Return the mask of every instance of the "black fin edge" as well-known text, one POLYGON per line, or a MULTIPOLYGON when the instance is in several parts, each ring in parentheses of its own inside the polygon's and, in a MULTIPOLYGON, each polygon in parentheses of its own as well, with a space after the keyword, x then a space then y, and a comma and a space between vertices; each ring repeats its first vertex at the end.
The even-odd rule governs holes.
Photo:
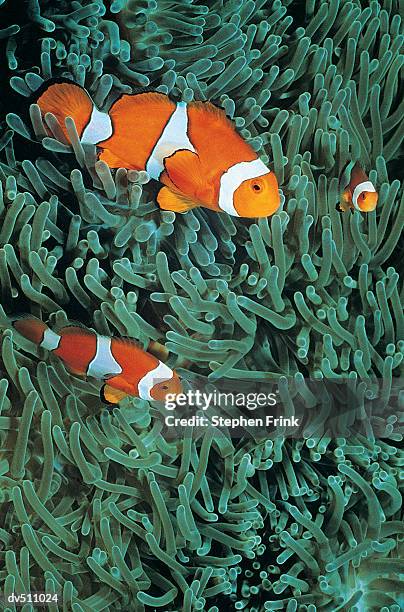
POLYGON ((102 402, 103 403, 108 406, 112 406, 115 404, 113 404, 106 399, 105 394, 105 386, 106 386, 105 384, 101 387, 100 392, 100 398, 102 402))

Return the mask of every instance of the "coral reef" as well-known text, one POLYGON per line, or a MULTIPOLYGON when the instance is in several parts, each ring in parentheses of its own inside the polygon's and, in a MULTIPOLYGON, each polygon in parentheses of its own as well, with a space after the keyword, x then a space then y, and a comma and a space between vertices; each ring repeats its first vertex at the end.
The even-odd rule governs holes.
MULTIPOLYGON (((72 1, 28 0, 20 12, 10 0, 1 1, 2 130, 0 137, 0 290, 1 294, 0 467, 0 571, 2 610, 16 611, 7 595, 39 591, 59 594, 48 610, 82 612, 164 610, 227 610, 370 610, 398 612, 404 606, 400 588, 403 546, 401 504, 403 454, 400 448, 403 399, 401 392, 404 331, 400 270, 403 253, 404 194, 399 178, 404 121, 402 93, 403 37, 399 1, 233 0, 212 2, 156 0, 72 1), (45 80, 59 75, 86 86, 100 108, 107 109, 118 94, 148 86, 186 101, 210 99, 224 108, 243 136, 276 173, 282 192, 281 211, 256 223, 198 209, 183 215, 160 211, 146 173, 111 169, 97 160, 95 148, 81 146, 73 123, 68 121, 70 148, 52 114, 42 118, 32 96, 45 80), (58 325, 77 319, 101 333, 136 338, 145 348, 151 339, 167 346, 170 364, 190 381, 199 375, 214 383, 223 379, 278 383, 283 403, 289 407, 297 393, 313 415, 324 409, 309 385, 342 379, 356 399, 355 417, 364 423, 366 431, 336 438, 318 424, 301 439, 233 439, 210 428, 168 441, 162 434, 161 409, 142 400, 128 398, 112 411, 100 403, 98 386, 68 374, 60 363, 10 330, 10 315, 27 312, 58 325), (360 160, 380 192, 377 210, 367 215, 336 212, 340 175, 347 161, 360 160), (371 416, 376 401, 387 417, 371 416)), ((35 604, 25 603, 21 612, 35 610, 35 604)))

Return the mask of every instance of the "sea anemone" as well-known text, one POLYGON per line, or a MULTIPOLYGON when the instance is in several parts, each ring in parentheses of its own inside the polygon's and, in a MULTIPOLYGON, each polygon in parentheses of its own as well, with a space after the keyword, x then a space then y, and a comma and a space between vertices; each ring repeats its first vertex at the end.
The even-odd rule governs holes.
POLYGON ((37 609, 36 593, 49 595, 49 610, 82 612, 163 610, 168 611, 360 610, 397 612, 404 607, 399 581, 402 570, 402 369, 404 323, 400 275, 404 200, 400 174, 404 116, 402 95, 403 39, 399 1, 217 0, 213 2, 157 0, 27 1, 20 13, 10 0, 0 0, 1 38, 0 226, 1 358, 0 403, 0 570, 2 610, 15 612, 13 597, 31 593, 21 612, 37 609), (250 221, 198 208, 182 215, 159 210, 155 189, 144 172, 111 169, 96 157, 95 147, 82 147, 73 122, 68 120, 71 147, 53 116, 41 117, 34 91, 52 77, 65 77, 86 87, 100 109, 107 109, 118 94, 148 86, 181 100, 210 100, 223 108, 241 134, 274 171, 281 188, 281 208, 273 217, 250 221), (168 363, 190 382, 273 385, 290 413, 299 402, 312 418, 300 435, 232 435, 231 430, 185 428, 177 438, 163 430, 164 408, 130 397, 112 410, 101 403, 98 385, 67 373, 61 362, 11 330, 11 317, 28 312, 56 326, 76 320, 102 334, 136 338, 145 349, 153 339, 169 352, 168 363), (337 212, 341 171, 352 159, 361 163, 380 194, 376 210, 367 214, 337 212), (335 404, 329 387, 339 382, 349 394, 351 411, 339 411, 337 433, 325 426, 335 404))

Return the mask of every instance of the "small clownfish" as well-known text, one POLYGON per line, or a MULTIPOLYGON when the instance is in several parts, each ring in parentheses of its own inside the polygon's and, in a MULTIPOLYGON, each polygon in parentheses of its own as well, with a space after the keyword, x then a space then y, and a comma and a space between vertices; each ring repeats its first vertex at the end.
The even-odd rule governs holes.
POLYGON ((158 193, 157 201, 161 209, 179 212, 185 212, 195 207, 201 206, 217 212, 224 211, 236 217, 256 218, 271 215, 278 209, 280 202, 277 180, 275 176, 237 132, 223 111, 209 102, 174 103, 167 95, 156 92, 122 95, 112 105, 109 112, 102 112, 97 109, 88 93, 79 85, 69 82, 54 82, 46 87, 37 100, 42 114, 51 113, 57 117, 66 138, 70 141, 65 124, 66 117, 73 117, 82 144, 97 145, 99 152, 98 157, 112 168, 122 168, 147 171, 150 178, 160 181, 164 185, 158 193))
MULTIPOLYGON (((349 182, 346 186, 340 185, 344 188, 340 201, 337 205, 337 209, 341 212, 352 211, 357 210, 361 212, 372 212, 376 207, 378 199, 378 194, 374 186, 364 171, 358 163, 355 163, 351 170, 349 182)), ((349 166, 353 166, 350 162, 345 168, 343 172, 343 178, 349 171, 349 166)))
POLYGON ((14 320, 12 325, 22 336, 59 357, 70 372, 75 375, 92 377, 98 380, 108 381, 103 385, 100 393, 102 400, 111 404, 116 404, 126 396, 136 396, 146 400, 164 401, 167 394, 176 394, 181 392, 181 383, 177 374, 158 359, 138 346, 135 341, 128 339, 109 338, 78 326, 66 326, 57 333, 39 319, 28 317, 14 320))

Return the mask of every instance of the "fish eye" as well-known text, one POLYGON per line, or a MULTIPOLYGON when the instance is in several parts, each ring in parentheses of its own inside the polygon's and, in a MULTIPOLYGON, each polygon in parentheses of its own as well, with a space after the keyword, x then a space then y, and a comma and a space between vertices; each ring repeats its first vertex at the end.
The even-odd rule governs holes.
POLYGON ((262 190, 262 183, 258 181, 253 181, 251 186, 254 192, 257 193, 261 192, 262 190))
POLYGON ((168 390, 168 385, 164 385, 160 388, 162 388, 162 390, 168 390))

